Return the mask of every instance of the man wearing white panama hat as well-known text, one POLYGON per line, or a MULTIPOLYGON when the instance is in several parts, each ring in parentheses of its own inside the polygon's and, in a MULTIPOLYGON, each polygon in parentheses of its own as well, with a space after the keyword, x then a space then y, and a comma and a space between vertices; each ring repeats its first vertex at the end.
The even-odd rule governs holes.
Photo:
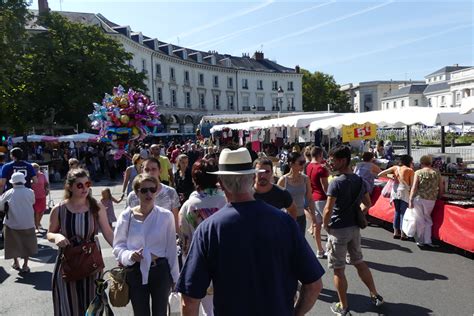
POLYGON ((253 169, 250 155, 247 149, 241 148, 236 150, 224 149, 219 156, 219 171, 211 173, 219 175, 219 180, 228 202, 223 208, 200 224, 194 234, 193 242, 176 288, 182 295, 182 311, 184 316, 197 316, 199 311, 199 301, 205 294, 211 280, 214 284, 214 315, 303 315, 312 308, 322 288, 321 278, 324 271, 308 244, 299 231, 296 223, 289 215, 262 201, 253 199, 253 187, 255 175, 258 171, 253 169), (298 300, 294 306, 293 302, 298 280, 303 284, 298 300))

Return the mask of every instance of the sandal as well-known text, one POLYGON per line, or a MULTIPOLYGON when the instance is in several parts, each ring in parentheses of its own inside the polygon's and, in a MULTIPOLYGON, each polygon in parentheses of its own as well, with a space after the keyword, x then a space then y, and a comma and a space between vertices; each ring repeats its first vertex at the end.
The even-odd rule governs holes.
POLYGON ((399 235, 393 235, 393 239, 401 239, 401 236, 399 235))
POLYGON ((10 266, 15 270, 20 270, 20 268, 19 264, 15 263, 14 263, 10 266))
POLYGON ((26 267, 22 267, 21 272, 24 273, 29 273, 30 271, 30 269, 27 265, 26 267))

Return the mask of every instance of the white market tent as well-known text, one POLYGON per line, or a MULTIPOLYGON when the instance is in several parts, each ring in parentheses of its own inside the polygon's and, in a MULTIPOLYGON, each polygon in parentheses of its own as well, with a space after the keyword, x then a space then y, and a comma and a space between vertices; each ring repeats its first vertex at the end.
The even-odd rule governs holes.
POLYGON ((232 123, 245 122, 256 120, 265 119, 269 119, 273 117, 283 117, 302 114, 304 114, 300 112, 292 112, 288 113, 278 113, 256 114, 252 113, 238 114, 229 114, 215 115, 203 116, 200 122, 201 125, 205 122, 213 123, 232 122, 232 123))
POLYGON ((312 122, 309 127, 310 132, 319 129, 340 128, 345 125, 372 123, 380 127, 403 127, 418 124, 422 124, 428 126, 444 126, 454 124, 456 125, 474 123, 474 113, 466 114, 461 114, 450 109, 442 109, 419 107, 409 107, 401 109, 380 111, 375 111, 360 113, 350 113, 344 114, 338 117, 324 119, 312 122))
MULTIPOLYGON (((27 138, 27 142, 54 142, 58 140, 58 138, 56 137, 44 135, 28 135, 27 138)), ((15 143, 19 143, 24 142, 24 137, 22 136, 18 136, 20 137, 16 137, 12 138, 12 141, 15 145, 15 143)))
POLYGON ((80 134, 75 134, 63 136, 59 137, 58 140, 60 142, 94 142, 98 141, 99 136, 95 134, 85 133, 78 133, 80 134))
POLYGON ((307 114, 290 116, 266 120, 261 120, 239 123, 231 124, 227 124, 217 125, 211 128, 211 133, 227 128, 234 130, 243 130, 264 129, 274 127, 287 127, 304 128, 309 126, 311 122, 314 122, 319 120, 333 118, 340 116, 342 114, 334 113, 314 113, 310 114, 307 114))

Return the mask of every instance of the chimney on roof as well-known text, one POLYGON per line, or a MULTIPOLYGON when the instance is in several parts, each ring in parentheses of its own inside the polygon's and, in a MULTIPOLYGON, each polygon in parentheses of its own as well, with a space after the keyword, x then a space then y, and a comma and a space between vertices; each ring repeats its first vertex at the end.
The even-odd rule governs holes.
POLYGON ((459 64, 455 63, 457 64, 452 65, 455 67, 459 67, 459 64))
POLYGON ((296 73, 300 73, 300 66, 298 65, 295 66, 295 71, 296 73))
POLYGON ((50 8, 49 10, 48 1, 46 0, 38 0, 38 8, 39 14, 45 13, 49 12, 50 8))
POLYGON ((252 58, 258 61, 264 60, 264 53, 261 51, 255 51, 254 56, 253 54, 252 58))

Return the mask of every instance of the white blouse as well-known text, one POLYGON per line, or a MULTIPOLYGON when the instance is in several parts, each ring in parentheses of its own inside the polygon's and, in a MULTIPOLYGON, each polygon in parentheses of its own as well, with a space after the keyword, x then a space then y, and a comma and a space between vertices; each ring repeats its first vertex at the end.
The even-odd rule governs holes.
POLYGON ((174 219, 173 214, 169 211, 156 205, 143 222, 134 217, 130 208, 128 208, 119 216, 114 234, 113 253, 116 259, 122 264, 129 267, 135 263, 131 258, 132 254, 136 251, 143 249, 143 258, 140 262, 140 268, 142 276, 142 284, 147 284, 152 255, 161 258, 167 258, 173 282, 177 282, 179 271, 177 257, 176 234, 174 219))

